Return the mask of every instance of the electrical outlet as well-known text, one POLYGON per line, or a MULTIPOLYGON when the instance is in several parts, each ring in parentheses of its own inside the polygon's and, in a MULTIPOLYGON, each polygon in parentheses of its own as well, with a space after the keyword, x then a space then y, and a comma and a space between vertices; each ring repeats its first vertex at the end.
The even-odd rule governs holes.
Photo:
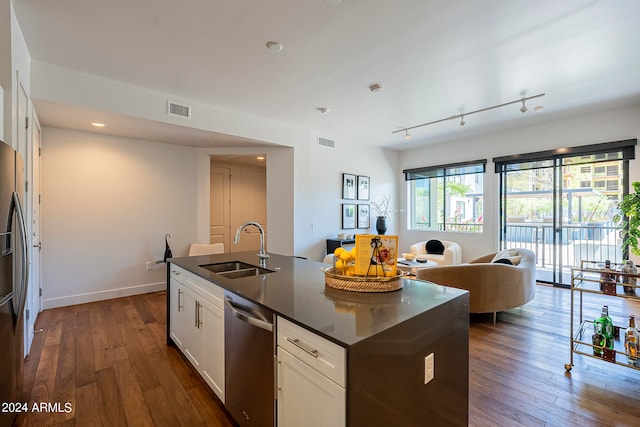
POLYGON ((425 367, 424 384, 426 384, 433 380, 434 376, 434 354, 432 353, 425 357, 425 367))
POLYGON ((149 261, 150 262, 146 262, 145 265, 146 270, 148 271, 152 270, 153 266, 153 262, 149 261))

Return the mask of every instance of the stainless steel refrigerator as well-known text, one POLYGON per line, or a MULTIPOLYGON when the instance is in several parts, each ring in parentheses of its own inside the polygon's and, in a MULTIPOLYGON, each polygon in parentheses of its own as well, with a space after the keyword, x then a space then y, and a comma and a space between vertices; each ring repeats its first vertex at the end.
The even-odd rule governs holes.
MULTIPOLYGON (((24 326, 23 315, 27 292, 27 271, 28 262, 27 258, 26 229, 22 207, 24 183, 24 168, 21 156, 11 147, 0 140, 0 404, 23 401, 22 390, 24 354, 24 326)), ((0 427, 11 426, 14 422, 16 415, 15 411, 0 411, 0 427)))

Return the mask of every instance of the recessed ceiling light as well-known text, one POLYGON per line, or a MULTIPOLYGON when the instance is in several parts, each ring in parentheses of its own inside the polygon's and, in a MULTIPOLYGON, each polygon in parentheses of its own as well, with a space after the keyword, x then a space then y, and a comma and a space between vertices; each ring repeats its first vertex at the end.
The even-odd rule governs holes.
POLYGON ((92 122, 91 125, 95 127, 105 127, 105 124, 97 122, 92 122))
POLYGON ((315 108, 322 114, 325 114, 329 112, 330 110, 329 108, 323 107, 317 107, 319 108, 315 108))
POLYGON ((266 43, 266 47, 271 51, 275 52, 279 52, 283 50, 283 46, 281 43, 274 41, 270 41, 266 43))
POLYGON ((539 112, 543 110, 544 108, 545 107, 541 105, 537 105, 539 106, 534 107, 534 111, 539 112))

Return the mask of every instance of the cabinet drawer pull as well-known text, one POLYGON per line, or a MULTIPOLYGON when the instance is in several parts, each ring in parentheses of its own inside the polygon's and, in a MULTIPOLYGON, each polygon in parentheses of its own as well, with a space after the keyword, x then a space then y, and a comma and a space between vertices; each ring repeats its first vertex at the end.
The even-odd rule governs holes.
POLYGON ((178 289, 178 300, 177 309, 179 313, 182 309, 183 308, 181 298, 183 292, 182 289, 178 289))
POLYGON ((198 302, 200 301, 195 301, 195 327, 199 329, 202 324, 201 319, 200 313, 200 309, 202 306, 203 305, 198 302))
POLYGON ((300 342, 299 338, 292 339, 288 337, 287 336, 286 340, 302 350, 309 354, 315 358, 319 357, 317 349, 312 349, 304 344, 300 342))

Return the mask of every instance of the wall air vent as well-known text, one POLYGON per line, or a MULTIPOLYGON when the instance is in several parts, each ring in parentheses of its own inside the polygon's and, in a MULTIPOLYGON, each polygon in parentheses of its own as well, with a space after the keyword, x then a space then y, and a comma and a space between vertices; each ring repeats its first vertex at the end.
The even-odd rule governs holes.
POLYGON ((191 107, 182 105, 169 101, 168 102, 168 114, 174 116, 191 119, 191 107))
POLYGON ((321 145, 326 146, 331 148, 335 148, 335 141, 333 140, 328 139, 320 137, 318 137, 318 141, 319 145, 321 145))

